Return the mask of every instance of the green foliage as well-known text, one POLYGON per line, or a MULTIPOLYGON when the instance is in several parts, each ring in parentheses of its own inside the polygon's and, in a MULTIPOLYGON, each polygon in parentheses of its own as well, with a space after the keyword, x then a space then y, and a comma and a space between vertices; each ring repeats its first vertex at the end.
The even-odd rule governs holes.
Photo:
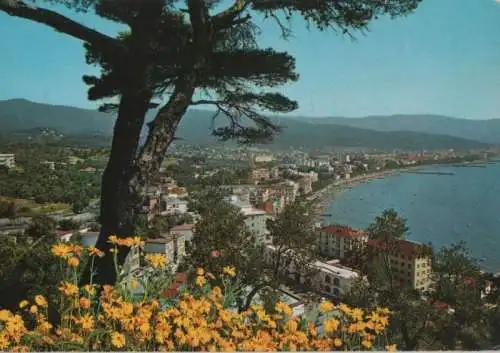
POLYGON ((195 208, 200 214, 201 220, 197 222, 193 238, 189 246, 185 262, 194 267, 201 267, 212 273, 220 273, 225 266, 234 266, 240 283, 244 285, 254 285, 260 281, 262 273, 259 269, 261 265, 260 250, 255 244, 255 239, 246 226, 244 218, 236 208, 223 200, 220 194, 215 190, 209 190, 201 198, 195 201, 195 208))
POLYGON ((393 209, 389 209, 383 211, 382 215, 376 217, 375 221, 368 227, 367 231, 371 239, 376 239, 384 241, 389 241, 393 240, 404 239, 406 234, 408 230, 406 223, 406 219, 398 215, 398 213, 393 209))
POLYGON ((31 223, 25 232, 26 236, 34 238, 47 237, 52 237, 55 235, 56 225, 56 221, 51 218, 51 217, 43 215, 32 217, 31 223))
POLYGON ((53 300, 58 296, 57 287, 59 282, 62 278, 62 274, 55 258, 49 250, 56 240, 52 237, 46 237, 35 243, 29 242, 20 236, 16 241, 3 236, 0 240, 0 307, 4 308, 17 309, 17 306, 20 301, 32 297, 37 294, 41 294, 53 300))
POLYGON ((12 201, 8 201, 0 200, 0 218, 15 218, 19 212, 19 208, 16 204, 16 203, 12 201))
POLYGON ((4 146, 5 150, 16 155, 16 164, 23 169, 10 171, 6 173, 0 173, 0 184, 1 196, 11 197, 21 199, 33 200, 40 204, 51 203, 63 203, 72 204, 75 211, 80 211, 89 204, 89 199, 99 197, 100 173, 86 173, 79 170, 80 166, 67 165, 68 157, 78 155, 78 149, 65 149, 58 147, 50 147, 37 144, 21 143, 4 146), (50 170, 46 165, 40 164, 48 160, 57 163, 54 171, 50 170))

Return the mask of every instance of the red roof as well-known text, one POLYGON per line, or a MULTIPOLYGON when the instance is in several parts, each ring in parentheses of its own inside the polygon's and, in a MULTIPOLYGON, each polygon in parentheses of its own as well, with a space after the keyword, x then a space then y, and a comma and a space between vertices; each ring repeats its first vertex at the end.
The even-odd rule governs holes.
POLYGON ((448 306, 449 305, 445 303, 440 301, 435 301, 433 304, 435 308, 439 310, 443 310, 447 308, 448 306))
POLYGON ((336 224, 332 224, 325 227, 321 228, 321 231, 328 233, 346 237, 356 237, 360 236, 367 235, 367 233, 363 231, 356 229, 352 228, 348 226, 336 224))
POLYGON ((401 254, 408 256, 417 257, 423 255, 424 245, 417 243, 412 242, 405 240, 398 240, 393 243, 389 245, 381 240, 371 239, 367 241, 367 245, 382 251, 390 250, 396 253, 401 254))
POLYGON ((173 281, 171 284, 162 294, 163 297, 172 298, 176 297, 178 294, 181 286, 186 285, 188 281, 187 274, 188 273, 183 272, 181 273, 176 273, 173 281))
POLYGON ((181 224, 183 225, 173 226, 175 227, 171 228, 171 231, 178 231, 193 230, 193 229, 195 225, 193 224, 181 224))

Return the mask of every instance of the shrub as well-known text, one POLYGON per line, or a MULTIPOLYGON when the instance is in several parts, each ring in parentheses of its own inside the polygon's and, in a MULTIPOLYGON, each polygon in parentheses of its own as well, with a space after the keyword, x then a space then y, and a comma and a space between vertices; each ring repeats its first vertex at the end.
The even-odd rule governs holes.
MULTIPOLYGON (((146 255, 145 259, 149 266, 139 277, 122 276, 117 285, 99 288, 92 283, 81 288, 77 287, 80 262, 102 256, 102 252, 93 247, 87 248, 69 244, 57 244, 52 249, 53 254, 61 259, 61 267, 68 277, 59 287, 60 296, 56 303, 49 303, 41 294, 20 303, 18 313, 0 309, 0 351, 109 351, 113 350, 154 351, 238 351, 315 350, 367 350, 384 347, 391 350, 396 347, 386 345, 384 332, 388 324, 389 310, 382 308, 370 313, 341 304, 336 306, 327 301, 321 303, 318 309, 326 315, 320 328, 303 318, 295 316, 287 304, 279 301, 272 313, 266 312, 261 306, 255 305, 242 313, 234 309, 239 287, 234 268, 226 267, 217 277, 198 268, 192 283, 182 290, 175 300, 164 301, 159 294, 169 285, 171 279, 164 256, 157 254, 146 255), (53 304, 61 316, 56 326, 48 321, 48 310, 53 304), (134 290, 140 283, 145 291, 140 296, 134 295, 134 290), (215 280, 222 285, 218 286, 210 284, 215 280)), ((138 238, 119 239, 113 236, 110 241, 115 244, 114 253, 120 245, 139 249, 144 243, 138 238)))

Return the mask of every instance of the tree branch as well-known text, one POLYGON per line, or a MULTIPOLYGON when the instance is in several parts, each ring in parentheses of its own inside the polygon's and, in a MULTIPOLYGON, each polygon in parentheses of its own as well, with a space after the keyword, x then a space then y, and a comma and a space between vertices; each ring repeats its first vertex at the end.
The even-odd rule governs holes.
POLYGON ((34 6, 31 6, 20 0, 0 0, 0 10, 11 16, 27 19, 36 22, 49 26, 57 31, 89 43, 103 50, 108 50, 112 49, 121 51, 122 53, 127 50, 118 40, 101 33, 85 26, 77 22, 54 11, 34 6))

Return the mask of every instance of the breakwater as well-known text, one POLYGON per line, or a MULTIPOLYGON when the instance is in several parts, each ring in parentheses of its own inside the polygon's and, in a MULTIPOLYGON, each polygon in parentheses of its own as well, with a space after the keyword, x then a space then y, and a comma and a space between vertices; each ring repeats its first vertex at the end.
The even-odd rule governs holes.
POLYGON ((405 173, 414 174, 431 175, 442 175, 451 176, 456 174, 452 172, 442 172, 420 171, 408 171, 405 173))

